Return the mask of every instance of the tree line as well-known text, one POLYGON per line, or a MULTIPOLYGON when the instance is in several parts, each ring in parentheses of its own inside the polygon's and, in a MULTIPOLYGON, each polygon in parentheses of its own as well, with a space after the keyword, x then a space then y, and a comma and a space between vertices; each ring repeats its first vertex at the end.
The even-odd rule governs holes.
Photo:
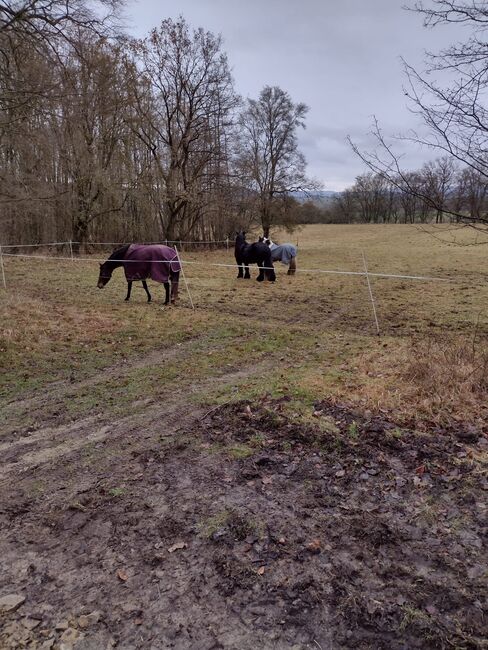
POLYGON ((286 90, 266 85, 257 99, 243 100, 236 91, 221 37, 202 29, 194 29, 182 18, 164 21, 141 40, 124 35, 117 26, 118 2, 105 0, 95 14, 84 0, 27 0, 8 2, 0 1, 0 244, 73 240, 86 247, 91 241, 224 240, 234 229, 258 221, 265 230, 290 219, 290 192, 315 187, 305 174, 305 160, 298 148, 297 130, 305 126, 306 105, 293 102, 286 90))
POLYGON ((402 176, 390 177, 381 173, 369 172, 357 177, 354 184, 333 198, 331 205, 323 213, 323 222, 406 223, 428 223, 459 222, 466 220, 475 223, 481 222, 488 209, 488 179, 477 171, 467 167, 461 167, 451 158, 445 156, 425 164, 417 171, 403 172, 402 176))

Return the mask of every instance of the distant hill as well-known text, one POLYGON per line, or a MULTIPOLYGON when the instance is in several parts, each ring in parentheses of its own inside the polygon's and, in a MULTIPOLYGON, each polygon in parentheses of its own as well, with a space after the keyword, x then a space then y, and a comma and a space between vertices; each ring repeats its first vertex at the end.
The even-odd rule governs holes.
POLYGON ((317 190, 308 192, 302 191, 292 192, 291 194, 297 201, 302 202, 310 201, 319 205, 323 205, 329 203, 331 199, 340 194, 340 192, 325 190, 317 190))

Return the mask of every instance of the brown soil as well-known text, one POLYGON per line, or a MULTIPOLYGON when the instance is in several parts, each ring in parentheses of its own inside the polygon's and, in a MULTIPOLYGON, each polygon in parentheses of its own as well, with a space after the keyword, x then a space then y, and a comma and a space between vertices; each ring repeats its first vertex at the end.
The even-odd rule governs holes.
POLYGON ((470 431, 420 433, 396 428, 395 423, 328 403, 315 406, 315 419, 308 423, 295 416, 288 398, 231 404, 209 412, 184 412, 184 396, 176 397, 170 406, 151 407, 145 419, 126 419, 97 429, 92 420, 65 433, 75 444, 61 447, 58 434, 15 446, 4 470, 0 502, 2 572, 0 579, 0 596, 14 593, 26 597, 18 609, 0 615, 0 648, 151 649, 325 649, 486 648, 486 569, 483 542, 487 482, 480 469, 487 440, 470 431))

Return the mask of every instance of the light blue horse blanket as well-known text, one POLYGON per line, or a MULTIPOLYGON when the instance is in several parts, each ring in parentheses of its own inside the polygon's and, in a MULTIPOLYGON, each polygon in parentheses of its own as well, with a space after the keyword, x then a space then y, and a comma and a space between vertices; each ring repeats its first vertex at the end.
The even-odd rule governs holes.
POLYGON ((270 248, 273 262, 278 261, 286 265, 289 265, 291 261, 297 254, 297 248, 293 245, 289 243, 280 245, 275 244, 271 244, 270 248))

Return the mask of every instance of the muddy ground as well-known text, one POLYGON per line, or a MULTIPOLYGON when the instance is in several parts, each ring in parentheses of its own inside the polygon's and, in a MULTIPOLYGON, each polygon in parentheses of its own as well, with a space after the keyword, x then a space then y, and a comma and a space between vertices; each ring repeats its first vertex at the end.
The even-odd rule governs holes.
POLYGON ((17 648, 197 650, 226 649, 334 649, 487 648, 485 543, 487 482, 478 462, 488 447, 486 438, 471 430, 418 432, 398 428, 394 422, 332 403, 317 404, 307 420, 295 413, 290 397, 278 399, 265 398, 254 403, 239 401, 218 408, 183 411, 176 400, 171 408, 148 407, 147 417, 98 425, 94 420, 29 440, 29 432, 5 445, 0 502, 1 540, 0 613, 0 648, 17 648), (9 593, 19 597, 8 603, 1 598, 9 593))

